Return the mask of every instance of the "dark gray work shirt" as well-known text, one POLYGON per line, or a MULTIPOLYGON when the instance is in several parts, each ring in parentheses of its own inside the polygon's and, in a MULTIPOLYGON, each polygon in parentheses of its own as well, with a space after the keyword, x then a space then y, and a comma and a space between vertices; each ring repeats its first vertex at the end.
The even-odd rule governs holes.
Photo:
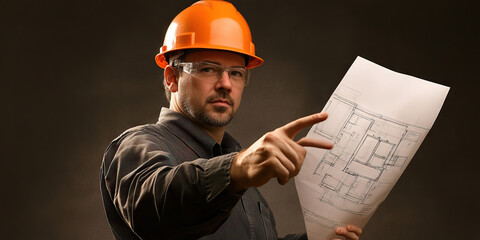
POLYGON ((245 240, 250 239, 278 239, 273 216, 266 202, 256 188, 251 188, 241 194, 231 192, 228 188, 230 181, 230 168, 233 158, 240 149, 238 142, 226 133, 220 145, 211 137, 182 115, 169 109, 163 108, 157 123, 133 128, 126 131, 113 141, 106 150, 101 169, 101 191, 108 220, 116 239, 202 239, 206 240, 221 239, 245 240))

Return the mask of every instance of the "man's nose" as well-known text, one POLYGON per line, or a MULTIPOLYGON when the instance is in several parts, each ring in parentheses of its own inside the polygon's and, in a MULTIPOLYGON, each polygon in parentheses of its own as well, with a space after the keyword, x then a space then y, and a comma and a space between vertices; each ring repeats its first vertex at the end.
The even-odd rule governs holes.
POLYGON ((216 84, 216 88, 219 89, 224 89, 230 92, 232 87, 231 82, 231 80, 228 71, 224 71, 221 75, 219 79, 216 84))

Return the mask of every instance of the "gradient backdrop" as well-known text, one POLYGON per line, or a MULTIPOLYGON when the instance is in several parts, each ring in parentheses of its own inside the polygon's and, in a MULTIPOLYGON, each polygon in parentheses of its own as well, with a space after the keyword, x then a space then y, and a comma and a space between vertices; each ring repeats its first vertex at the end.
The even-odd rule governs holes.
MULTIPOLYGON (((136 125, 155 122, 161 106, 168 106, 161 85, 163 71, 155 65, 154 57, 161 45, 169 22, 182 10, 194 2, 177 0, 136 1, 112 0, 63 1, 59 0, 31 1, 3 1, 0 5, 1 36, 0 41, 2 153, 0 239, 113 239, 103 211, 99 190, 98 175, 103 152, 111 140, 126 129, 136 125)), ((250 24, 258 54, 265 59, 265 65, 253 71, 252 84, 246 89, 241 109, 228 130, 246 147, 266 132, 304 115, 319 112, 357 55, 361 56, 393 70, 449 86, 451 90, 436 122, 423 144, 397 184, 365 228, 364 239, 480 239, 480 206, 479 153, 480 123, 479 104, 480 10, 476 1, 457 0, 355 1, 330 1, 308 0, 285 1, 263 0, 239 0, 234 3, 250 24)), ((272 181, 261 189, 275 213, 279 234, 304 231, 303 221, 293 182, 283 187, 272 181)))

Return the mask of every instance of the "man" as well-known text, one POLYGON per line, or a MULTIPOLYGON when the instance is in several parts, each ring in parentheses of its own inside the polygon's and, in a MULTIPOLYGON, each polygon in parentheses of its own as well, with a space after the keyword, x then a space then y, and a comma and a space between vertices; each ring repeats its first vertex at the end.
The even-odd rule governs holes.
MULTIPOLYGON (((272 178, 276 178, 280 184, 285 184, 299 172, 306 153, 305 146, 325 148, 334 147, 331 143, 305 138, 298 141, 291 140, 300 130, 327 119, 327 115, 323 113, 301 118, 266 134, 251 146, 241 152, 239 144, 225 131, 227 125, 233 118, 240 104, 244 87, 248 80, 248 70, 258 66, 264 61, 256 55, 247 23, 230 2, 212 1, 198 1, 175 18, 167 31, 164 44, 156 58, 158 65, 164 68, 164 83, 170 104, 169 109, 163 108, 157 123, 129 129, 112 142, 105 152, 101 172, 101 191, 108 219, 115 237, 121 239, 277 239, 274 218, 266 202, 255 187, 263 185, 272 178)), ((336 233, 349 239, 357 239, 362 230, 355 226, 339 227, 336 233)), ((285 239, 306 239, 305 234, 290 235, 285 239)))

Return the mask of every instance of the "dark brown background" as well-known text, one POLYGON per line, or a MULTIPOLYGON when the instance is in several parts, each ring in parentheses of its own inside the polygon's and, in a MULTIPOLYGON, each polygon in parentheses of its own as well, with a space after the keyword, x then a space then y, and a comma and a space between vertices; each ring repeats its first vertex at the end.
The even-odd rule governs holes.
MULTIPOLYGON (((45 1, 4 1, 0 4, 1 48, 2 155, 0 239, 113 239, 105 218, 99 193, 98 176, 102 153, 110 141, 124 130, 134 125, 155 122, 160 108, 168 105, 163 95, 161 84, 162 71, 155 64, 153 58, 161 45, 166 28, 175 15, 194 1, 162 1, 72 1, 49 0, 45 1)), ((479 221, 480 208, 479 151, 480 123, 478 94, 480 39, 479 8, 471 1, 460 0, 394 1, 243 0, 233 2, 251 25, 258 54, 266 60, 264 65, 253 72, 253 81, 246 90, 241 109, 229 130, 246 147, 264 133, 291 120, 320 110, 358 54, 393 70, 450 86, 451 90, 435 125, 394 189, 365 228, 364 239, 480 239, 479 221)), ((280 233, 303 231, 304 226, 293 182, 283 187, 272 181, 261 189, 275 213, 280 233)))

